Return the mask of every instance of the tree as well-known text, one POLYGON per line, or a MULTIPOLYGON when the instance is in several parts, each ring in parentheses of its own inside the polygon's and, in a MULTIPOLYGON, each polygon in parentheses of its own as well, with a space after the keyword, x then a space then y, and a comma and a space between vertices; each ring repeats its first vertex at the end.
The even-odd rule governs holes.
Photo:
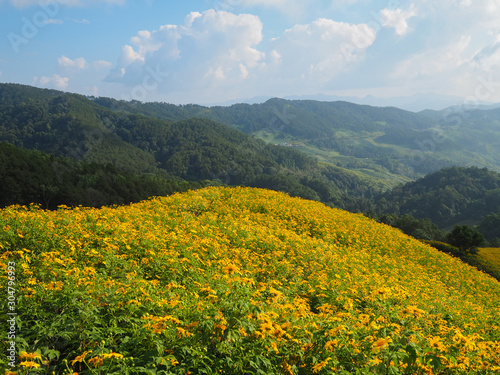
POLYGON ((456 225, 451 232, 447 235, 447 239, 450 244, 460 249, 460 255, 463 256, 469 254, 474 254, 478 251, 477 247, 485 243, 485 239, 483 235, 477 230, 466 225, 456 225))
POLYGON ((490 241, 496 238, 500 237, 500 213, 486 215, 481 222, 477 228, 484 234, 486 239, 490 240, 490 241))

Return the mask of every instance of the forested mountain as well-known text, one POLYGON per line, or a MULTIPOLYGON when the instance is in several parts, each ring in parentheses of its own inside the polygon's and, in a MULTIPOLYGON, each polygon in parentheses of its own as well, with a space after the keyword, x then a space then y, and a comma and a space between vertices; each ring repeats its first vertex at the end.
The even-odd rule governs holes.
MULTIPOLYGON (((469 168, 459 167, 450 167, 430 174, 416 181, 399 186, 381 196, 376 202, 376 206, 379 213, 394 213, 399 215, 410 214, 416 218, 428 218, 442 228, 448 228, 459 223, 471 225, 479 224, 485 216, 500 213, 500 174, 483 168, 473 167, 469 168)), ((497 229, 499 233, 495 236, 500 237, 500 225, 497 229)))
POLYGON ((205 107, 197 105, 178 106, 162 103, 123 102, 107 98, 95 98, 96 102, 113 110, 140 113, 159 118, 177 120, 194 117, 207 118, 238 129, 248 134, 254 135, 271 143, 287 143, 322 160, 385 180, 389 186, 414 179, 448 166, 478 166, 500 171, 500 155, 496 150, 500 149, 500 109, 468 110, 461 108, 415 113, 390 107, 382 108, 343 102, 322 102, 307 100, 292 100, 272 99, 262 104, 236 104, 229 107, 205 107))
MULTIPOLYGON (((485 152, 498 156, 494 150, 497 140, 495 130, 499 123, 500 110, 473 111, 465 113, 430 111, 417 114, 393 108, 378 108, 341 102, 329 103, 272 99, 263 104, 208 108, 196 105, 177 106, 158 103, 124 102, 106 98, 94 98, 26 86, 2 84, 0 88, 0 140, 25 149, 40 150, 37 154, 3 147, 4 159, 2 174, 10 176, 23 169, 15 159, 24 160, 25 170, 48 170, 48 160, 51 166, 62 164, 75 176, 62 179, 48 172, 50 182, 37 175, 25 175, 27 180, 41 182, 30 187, 29 197, 40 196, 38 202, 45 205, 53 186, 59 192, 68 190, 58 185, 63 179, 83 188, 74 196, 85 196, 84 191, 106 185, 103 181, 129 181, 139 188, 126 187, 122 195, 117 185, 112 185, 94 200, 94 205, 116 202, 120 194, 125 201, 148 191, 142 187, 147 176, 156 178, 155 191, 182 190, 186 185, 181 181, 258 187, 284 191, 292 195, 315 200, 352 211, 402 215, 410 214, 419 219, 429 218, 441 228, 449 228, 458 223, 481 224, 484 231, 495 237, 496 216, 500 211, 500 180, 498 174, 481 168, 448 168, 435 172, 439 166, 449 164, 468 165, 460 162, 461 133, 466 126, 470 126, 470 148, 462 156, 474 164, 481 150, 472 148, 482 143, 485 152), (412 142, 428 149, 423 155, 421 170, 429 169, 434 172, 418 181, 401 185, 374 200, 397 181, 409 181, 400 158, 393 152, 415 148, 412 142), (430 124, 446 129, 449 136, 428 138, 430 124), (274 146, 252 135, 287 140, 286 146, 274 146), (332 158, 357 171, 352 171, 321 161, 332 158), (71 159, 82 163, 61 159, 54 163, 53 157, 44 153, 71 159), (448 153, 444 151, 450 144, 458 150, 448 153), (380 180, 384 172, 392 182, 380 180)), ((49 204, 65 201, 62 193, 49 204)), ((4 187, 12 192, 26 190, 4 187)))
POLYGON ((136 175, 119 170, 111 164, 104 164, 77 162, 73 159, 58 157, 36 150, 28 150, 16 147, 0 141, 0 207, 17 204, 28 205, 32 203, 39 204, 44 208, 53 209, 60 205, 75 206, 81 205, 99 207, 105 205, 118 205, 141 201, 153 196, 161 196, 203 187, 208 183, 196 182, 188 182, 177 179, 166 179, 151 175, 136 175))
POLYGON ((166 178, 178 178, 190 181, 211 180, 215 183, 261 187, 284 191, 292 195, 321 201, 347 209, 365 211, 366 199, 373 196, 378 189, 352 172, 334 166, 322 164, 310 157, 291 148, 274 146, 236 130, 207 119, 191 119, 176 121, 169 121, 123 111, 113 111, 84 96, 17 85, 0 85, 0 140, 27 149, 34 149, 61 157, 68 157, 88 163, 111 164, 120 171, 132 174, 150 174, 166 178))

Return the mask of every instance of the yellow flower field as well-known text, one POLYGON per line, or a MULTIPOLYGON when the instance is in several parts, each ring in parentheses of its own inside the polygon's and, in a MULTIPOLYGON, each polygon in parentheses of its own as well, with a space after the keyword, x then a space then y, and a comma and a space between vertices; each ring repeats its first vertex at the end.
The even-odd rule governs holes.
POLYGON ((493 266, 496 270, 500 272, 500 248, 480 248, 479 251, 479 257, 493 266))
MULTIPOLYGON (((7 288, 10 275, 15 272, 16 306, 1 301, 2 314, 16 308, 17 367, 11 368, 4 349, 0 355, 0 366, 18 374, 332 374, 497 374, 500 370, 500 284, 489 276, 398 231, 367 218, 275 192, 259 189, 213 187, 125 206, 98 209, 62 207, 53 213, 34 207, 10 207, 0 211, 0 237, 2 288, 7 288)), ((4 333, 10 330, 6 318, 1 322, 4 333)))

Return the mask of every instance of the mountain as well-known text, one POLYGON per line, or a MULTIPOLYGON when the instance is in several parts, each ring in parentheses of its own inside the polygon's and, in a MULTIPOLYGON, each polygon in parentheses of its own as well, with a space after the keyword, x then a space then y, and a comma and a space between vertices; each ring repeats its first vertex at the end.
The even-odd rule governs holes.
POLYGON ((416 218, 428 218, 442 228, 448 229, 457 224, 478 225, 485 216, 500 213, 500 174, 483 168, 472 167, 468 168, 460 167, 451 167, 435 172, 415 181, 397 187, 385 193, 377 199, 376 204, 379 213, 394 213, 399 215, 410 214, 416 218))
POLYGON ((151 175, 137 175, 122 171, 110 164, 87 163, 69 158, 58 157, 36 150, 29 150, 16 147, 0 141, 0 206, 38 204, 47 209, 56 209, 59 205, 76 206, 99 207, 105 205, 127 204, 140 201, 153 196, 161 196, 206 186, 208 183, 189 182, 178 179, 167 179, 151 175))
MULTIPOLYGON (((396 97, 382 98, 369 95, 362 97, 325 94, 284 96, 280 98, 292 101, 303 100, 309 100, 327 102, 343 101, 361 105, 366 105, 378 107, 396 107, 407 111, 418 112, 426 110, 433 110, 438 111, 453 106, 458 106, 468 102, 465 98, 452 95, 443 95, 432 93, 421 93, 403 97, 396 97)), ((250 104, 261 104, 273 97, 260 96, 247 99, 234 100, 222 103, 208 105, 209 107, 218 106, 228 106, 241 103, 250 104)), ((483 103, 479 106, 484 109, 497 106, 498 104, 483 103)))
MULTIPOLYGON (((22 326, 22 339, 17 344, 20 370, 36 369, 44 373, 171 374, 373 374, 495 374, 500 363, 498 317, 500 283, 491 277, 392 228, 363 217, 276 192, 257 189, 215 187, 154 199, 131 205, 98 209, 75 208, 50 211, 12 207, 0 211, 0 265, 8 277, 15 275, 15 292, 22 303, 11 305, 5 297, 0 304, 5 312, 12 305, 22 326)), ((8 367, 7 350, 0 357, 0 367, 8 367)), ((10 332, 8 319, 1 320, 0 328, 10 332)))
POLYGON ((403 214, 410 213, 418 218, 431 217, 442 229, 461 222, 477 224, 484 216, 498 213, 480 196, 486 192, 475 183, 474 188, 449 195, 435 190, 418 203, 410 201, 407 196, 417 196, 410 187, 408 191, 396 190, 392 196, 390 190, 394 186, 455 165, 463 167, 476 166, 499 171, 500 164, 500 108, 465 110, 459 106, 440 111, 410 112, 391 107, 380 108, 343 102, 294 101, 272 99, 260 104, 239 104, 226 107, 180 106, 162 103, 125 102, 107 98, 94 98, 18 85, 0 85, 0 140, 23 148, 34 149, 61 157, 68 157, 88 163, 111 164, 120 171, 134 175, 153 175, 162 178, 214 184, 239 185, 273 189, 358 212, 365 212, 374 207, 371 199, 384 190, 388 191, 385 199, 393 205, 379 204, 378 212, 403 214))
POLYGON ((286 191, 292 195, 316 200, 354 210, 364 211, 367 207, 363 202, 385 186, 378 181, 335 166, 323 164, 291 147, 274 146, 234 129, 204 118, 190 118, 186 113, 203 108, 197 106, 181 107, 171 106, 165 107, 177 112, 176 119, 169 121, 134 112, 135 103, 127 103, 127 110, 116 108, 112 110, 101 105, 106 100, 92 100, 84 96, 17 85, 0 85, 0 140, 22 148, 34 149, 61 157, 67 157, 87 163, 111 164, 120 171, 135 175, 146 174, 158 176, 162 178, 195 181, 211 180, 214 184, 243 185, 286 191))
POLYGON ((345 101, 361 105, 366 105, 380 107, 396 107, 405 110, 415 112, 426 110, 439 110, 456 105, 460 105, 465 102, 465 98, 451 95, 443 95, 432 93, 422 93, 404 97, 398 97, 380 98, 369 95, 361 98, 350 96, 327 95, 323 94, 317 95, 309 95, 286 97, 283 99, 292 100, 310 100, 331 102, 334 101, 345 101))
POLYGON ((392 107, 375 107, 344 102, 323 102, 308 100, 295 100, 271 99, 261 104, 237 104, 227 107, 205 107, 197 105, 178 106, 162 103, 124 102, 106 98, 95 98, 96 102, 113 110, 140 113, 173 121, 194 117, 210 119, 237 129, 273 144, 279 144, 291 146, 320 160, 376 178, 390 188, 402 182, 407 182, 443 168, 456 165, 486 167, 500 172, 500 157, 497 151, 500 144, 499 109, 465 110, 458 113, 454 110, 411 112, 392 107))

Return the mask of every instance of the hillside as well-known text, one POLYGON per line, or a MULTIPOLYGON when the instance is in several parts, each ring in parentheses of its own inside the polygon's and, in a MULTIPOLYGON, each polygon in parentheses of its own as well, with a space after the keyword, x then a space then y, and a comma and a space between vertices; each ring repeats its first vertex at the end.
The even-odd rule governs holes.
MULTIPOLYGON (((459 223, 470 225, 478 225, 485 216, 500 213, 500 174, 483 168, 471 167, 472 168, 452 167, 435 172, 415 181, 397 187, 378 198, 376 202, 377 209, 381 213, 394 213, 399 215, 410 214, 417 218, 428 218, 442 228, 447 228, 459 223)), ((489 239, 500 236, 497 226, 496 235, 493 227, 485 231, 489 239)))
POLYGON ((281 144, 286 143, 321 160, 383 180, 391 186, 417 178, 448 166, 478 166, 500 171, 500 158, 497 151, 500 147, 500 109, 471 110, 453 109, 415 113, 391 107, 375 107, 344 102, 323 102, 308 100, 293 100, 271 99, 262 104, 237 104, 227 107, 204 107, 196 105, 177 106, 161 103, 124 102, 106 98, 95 98, 96 102, 116 111, 128 111, 170 120, 197 117, 207 118, 238 129, 271 143, 281 144))
MULTIPOLYGON (((36 208, 10 207, 0 211, 1 266, 9 277, 15 274, 15 305, 10 305, 18 315, 17 335, 22 369, 36 368, 47 373, 68 371, 83 374, 99 373, 196 374, 332 374, 496 374, 500 369, 500 284, 492 278, 395 230, 364 217, 271 191, 257 189, 217 187, 189 192, 126 206, 97 209, 76 208, 45 211, 36 208)), ((1 366, 8 367, 5 350, 0 355, 1 366)), ((1 310, 8 311, 7 299, 1 300, 1 310)), ((8 331, 5 318, 0 324, 2 331, 8 331)), ((7 286, 7 277, 2 275, 2 286, 7 286)))
POLYGON ((170 179, 149 175, 137 175, 121 171, 110 164, 103 164, 89 163, 47 154, 37 150, 28 150, 16 147, 0 141, 0 207, 17 204, 26 205, 37 203, 48 209, 56 209, 59 205, 97 207, 105 205, 124 204, 141 201, 153 196, 168 195, 178 192, 202 187, 208 184, 184 181, 180 179, 170 179))
POLYGON ((121 171, 132 174, 148 174, 170 179, 174 178, 197 182, 210 180, 215 184, 240 185, 268 188, 350 209, 363 211, 366 206, 364 201, 386 185, 382 182, 332 165, 325 165, 294 149, 274 146, 236 130, 207 119, 186 119, 173 122, 124 111, 113 111, 84 96, 18 85, 5 85, 0 85, 0 140, 27 149, 34 149, 61 157, 68 157, 88 163, 111 164, 121 171))

